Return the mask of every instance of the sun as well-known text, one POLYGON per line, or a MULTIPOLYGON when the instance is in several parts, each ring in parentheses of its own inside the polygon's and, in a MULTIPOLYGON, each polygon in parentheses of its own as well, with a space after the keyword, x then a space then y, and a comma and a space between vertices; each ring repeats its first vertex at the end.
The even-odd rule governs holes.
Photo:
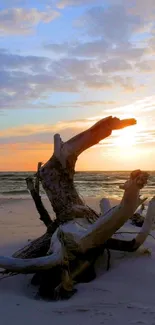
POLYGON ((118 147, 122 147, 126 148, 126 149, 130 147, 130 148, 134 146, 136 143, 136 132, 135 128, 126 128, 128 129, 121 130, 121 132, 117 135, 114 137, 113 141, 113 145, 118 147))

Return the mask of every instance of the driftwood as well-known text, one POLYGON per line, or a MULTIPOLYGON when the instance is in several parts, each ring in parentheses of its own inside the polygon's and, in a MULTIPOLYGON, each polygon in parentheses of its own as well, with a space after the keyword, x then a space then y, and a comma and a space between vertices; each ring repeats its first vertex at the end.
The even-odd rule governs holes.
MULTIPOLYGON (((142 199, 140 197, 139 200, 139 204, 141 204, 140 208, 129 218, 131 220, 131 224, 138 227, 142 227, 142 226, 144 222, 145 218, 142 214, 144 209, 145 209, 144 203, 147 199, 147 197, 142 199)), ((108 211, 111 209, 110 203, 109 199, 105 198, 101 199, 100 203, 101 215, 103 215, 108 211)))
POLYGON ((46 227, 46 231, 44 235, 32 242, 21 250, 17 252, 11 257, 0 256, 0 267, 12 272, 25 273, 35 273, 31 283, 39 285, 39 292, 41 296, 53 299, 68 298, 75 292, 74 283, 92 280, 95 276, 94 264, 99 255, 103 253, 105 249, 109 249, 127 251, 131 252, 137 250, 144 242, 150 231, 154 216, 155 200, 154 198, 150 201, 146 217, 142 227, 138 235, 132 240, 128 241, 112 238, 113 234, 131 217, 142 202, 140 198, 140 191, 147 182, 148 174, 139 170, 132 172, 129 178, 121 188, 124 192, 122 199, 119 205, 111 209, 104 209, 104 213, 99 215, 87 206, 79 196, 74 186, 74 182, 75 164, 78 157, 83 151, 94 145, 111 134, 113 130, 122 128, 133 125, 137 122, 133 119, 121 120, 111 117, 103 119, 87 130, 79 134, 66 142, 62 141, 59 134, 54 135, 54 153, 47 163, 41 167, 41 163, 38 166, 37 179, 34 186, 33 179, 27 179, 27 185, 41 219, 44 223, 46 227), (56 220, 52 221, 41 200, 39 193, 39 177, 56 215, 56 220))
POLYGON ((139 209, 138 209, 130 219, 131 219, 131 224, 136 226, 138 227, 142 227, 143 224, 145 219, 143 215, 143 211, 145 210, 144 201, 143 203, 139 209))
POLYGON ((135 213, 131 219, 131 224, 138 227, 142 227, 143 224, 145 219, 143 216, 137 213, 135 213))

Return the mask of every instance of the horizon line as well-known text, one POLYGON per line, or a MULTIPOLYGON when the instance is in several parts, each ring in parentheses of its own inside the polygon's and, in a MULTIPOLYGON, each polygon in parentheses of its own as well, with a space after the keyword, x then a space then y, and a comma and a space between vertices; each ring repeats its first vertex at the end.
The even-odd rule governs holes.
MULTIPOLYGON (((132 172, 134 170, 138 170, 139 168, 136 169, 128 170, 129 169, 125 170, 120 170, 122 169, 116 170, 75 170, 75 174, 77 172, 132 172)), ((27 172, 31 172, 35 173, 38 171, 34 170, 0 170, 0 173, 4 173, 4 172, 9 173, 22 172, 20 173, 24 172, 22 173, 27 172)), ((155 172, 155 169, 140 169, 143 171, 151 172, 155 172)))

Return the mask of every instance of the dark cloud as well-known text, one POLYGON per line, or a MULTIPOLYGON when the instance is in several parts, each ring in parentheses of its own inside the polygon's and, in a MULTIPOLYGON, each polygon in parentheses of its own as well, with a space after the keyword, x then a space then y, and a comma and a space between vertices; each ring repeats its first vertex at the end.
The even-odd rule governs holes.
POLYGON ((118 72, 122 71, 131 70, 132 68, 131 64, 126 61, 127 60, 116 58, 112 59, 111 59, 101 63, 100 66, 101 69, 103 73, 111 73, 118 72))
POLYGON ((136 15, 130 15, 127 11, 125 7, 121 5, 114 5, 106 9, 102 7, 98 7, 92 8, 78 21, 78 26, 86 29, 88 34, 92 37, 104 37, 108 41, 115 43, 119 43, 127 41, 136 30, 141 26, 142 22, 141 18, 138 14, 136 15))
POLYGON ((106 53, 109 47, 108 43, 104 40, 102 39, 98 39, 100 40, 95 40, 90 42, 80 43, 77 42, 73 44, 65 43, 61 44, 55 43, 46 45, 45 48, 57 54, 73 56, 79 57, 83 57, 92 58, 99 57, 106 53))
POLYGON ((70 92, 78 90, 78 82, 74 83, 72 78, 66 78, 62 76, 51 75, 51 72, 47 72, 43 74, 38 72, 37 74, 32 74, 21 71, 6 71, 2 70, 0 73, 0 109, 7 108, 25 108, 32 105, 33 101, 37 100, 41 100, 43 95, 47 93, 47 96, 53 92, 70 92))
MULTIPOLYGON (((104 90, 117 86, 121 87, 124 91, 135 91, 134 79, 131 78, 131 71, 134 77, 133 64, 141 62, 142 58, 145 57, 145 49, 133 47, 129 42, 125 42, 114 47, 109 45, 102 39, 98 39, 90 42, 70 44, 69 43, 49 45, 53 51, 59 53, 64 52, 66 56, 51 60, 50 58, 30 55, 26 56, 18 54, 13 54, 4 49, 0 49, 0 108, 17 108, 36 107, 35 102, 37 98, 37 103, 41 102, 44 95, 46 98, 54 92, 79 92, 85 88, 97 90, 104 90)), ((40 103, 37 107, 43 107, 40 103)))
POLYGON ((141 57, 145 55, 146 51, 146 47, 137 47, 133 46, 130 42, 126 42, 124 43, 118 45, 120 46, 117 46, 110 51, 109 52, 109 56, 116 57, 120 59, 124 59, 133 62, 139 60, 141 57))
POLYGON ((34 72, 42 69, 45 70, 51 62, 51 60, 45 57, 31 56, 24 56, 16 54, 12 54, 8 52, 4 49, 0 49, 0 68, 1 70, 6 69, 4 70, 15 69, 26 69, 26 68, 31 70, 34 72))
POLYGON ((92 60, 81 59, 81 60, 77 58, 63 58, 65 59, 61 59, 58 61, 52 62, 51 66, 51 70, 57 75, 58 74, 62 76, 63 75, 67 77, 69 77, 73 76, 77 78, 81 76, 81 77, 87 74, 91 75, 92 74, 96 73, 98 70, 96 63, 92 60))
POLYGON ((42 101, 42 96, 52 94, 52 92, 77 92, 84 86, 92 88, 93 86, 93 77, 95 89, 97 85, 102 84, 102 88, 110 85, 109 81, 105 77, 100 75, 100 69, 94 60, 82 60, 75 58, 67 58, 56 61, 51 60, 46 58, 40 57, 14 55, 0 51, 0 66, 1 70, 0 77, 0 105, 1 109, 8 108, 32 106, 33 101, 38 100, 42 101))
POLYGON ((123 42, 114 47, 103 39, 95 39, 90 42, 80 43, 76 42, 75 44, 64 43, 60 44, 61 43, 55 43, 47 44, 44 48, 61 57, 63 56, 83 58, 89 58, 102 60, 105 59, 105 60, 118 58, 120 60, 126 60, 132 62, 136 61, 140 59, 145 55, 148 48, 143 46, 144 47, 138 47, 140 48, 134 46, 129 42, 123 42))

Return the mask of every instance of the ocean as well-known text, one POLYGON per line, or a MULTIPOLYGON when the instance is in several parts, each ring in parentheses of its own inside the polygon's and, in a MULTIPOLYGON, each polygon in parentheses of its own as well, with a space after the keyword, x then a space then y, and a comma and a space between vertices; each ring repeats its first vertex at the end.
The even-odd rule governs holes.
MULTIPOLYGON (((122 197, 122 190, 119 189, 119 185, 123 183, 128 177, 130 172, 122 171, 109 171, 111 172, 105 171, 98 171, 86 172, 76 172, 74 179, 76 188, 79 193, 82 197, 105 197, 119 199, 122 197)), ((0 198, 29 198, 30 196, 26 186, 25 178, 34 175, 34 172, 0 172, 0 198)), ((150 172, 149 180, 147 185, 141 192, 143 196, 151 197, 155 195, 155 172, 150 172)), ((45 194, 41 187, 41 194, 44 198, 45 194)))

